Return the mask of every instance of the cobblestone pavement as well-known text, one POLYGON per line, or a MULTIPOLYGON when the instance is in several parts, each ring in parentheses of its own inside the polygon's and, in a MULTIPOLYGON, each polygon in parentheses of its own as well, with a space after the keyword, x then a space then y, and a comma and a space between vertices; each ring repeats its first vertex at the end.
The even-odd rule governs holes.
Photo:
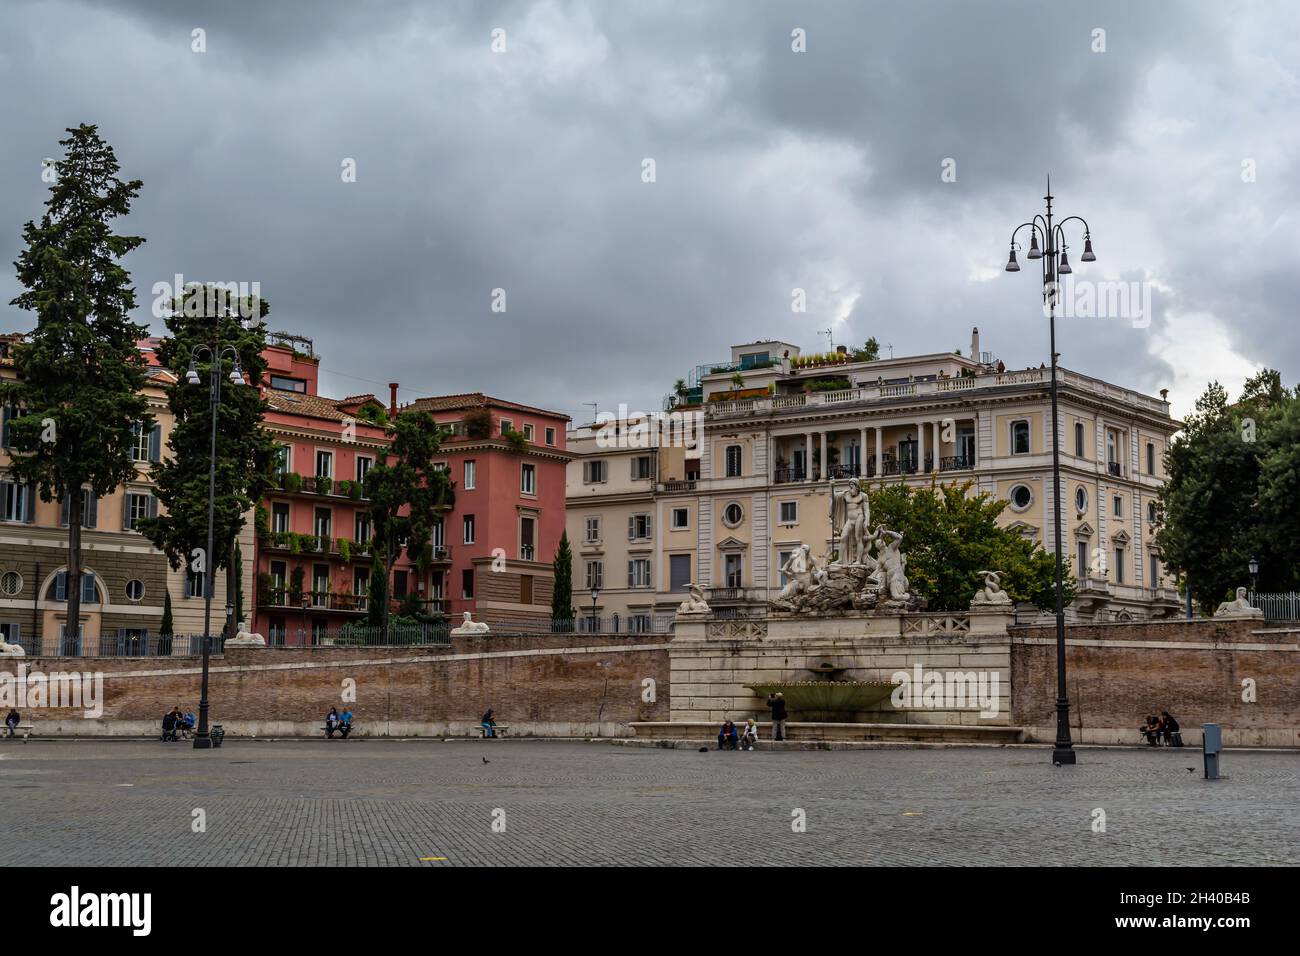
POLYGON ((618 864, 1291 865, 1300 864, 1300 754, 1228 752, 1221 782, 1203 780, 1198 750, 1081 750, 1076 768, 1053 768, 1046 749, 965 749, 725 753, 613 747, 603 743, 540 741, 377 741, 257 742, 230 738, 218 751, 197 752, 185 745, 138 741, 0 741, 0 865, 510 865, 618 864), (793 832, 794 810, 806 813, 806 832, 793 832), (206 815, 206 832, 191 829, 196 808, 206 815), (1093 832, 1096 808, 1105 810, 1105 833, 1093 832))

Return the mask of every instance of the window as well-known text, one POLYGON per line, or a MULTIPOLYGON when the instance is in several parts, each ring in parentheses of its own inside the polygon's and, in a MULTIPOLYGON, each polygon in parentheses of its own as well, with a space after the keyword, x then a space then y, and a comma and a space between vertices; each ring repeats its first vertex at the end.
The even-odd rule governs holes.
POLYGON ((282 561, 272 561, 270 565, 271 587, 271 604, 282 606, 286 604, 286 596, 284 592, 287 576, 287 564, 282 561))
MULTIPOLYGON (((365 566, 354 568, 353 595, 361 597, 367 596, 369 592, 369 587, 370 569, 365 566)), ((364 609, 364 605, 359 604, 357 609, 364 609)))
POLYGON ((520 559, 526 561, 535 560, 535 518, 528 516, 520 516, 520 559))
POLYGON ((1010 494, 1010 500, 1013 508, 1018 511, 1023 511, 1030 507, 1033 500, 1032 490, 1027 486, 1022 484, 1012 487, 1010 494))
POLYGON ((650 514, 637 514, 629 516, 629 540, 649 540, 652 536, 652 523, 650 514))
POLYGON ((600 541, 601 535, 601 520, 599 516, 588 516, 585 520, 585 542, 592 543, 600 541))
POLYGON ((1147 442, 1146 447, 1147 475, 1155 475, 1156 471, 1155 460, 1155 443, 1147 442))
POLYGON ((533 575, 520 575, 520 592, 519 603, 524 604, 533 604, 534 580, 533 575))
POLYGON ((1120 496, 1113 496, 1113 517, 1122 517, 1122 505, 1123 501, 1120 496))
POLYGON ((1 481, 0 486, 0 520, 22 522, 32 522, 34 515, 34 499, 29 486, 10 481, 1 481))
POLYGON ((740 524, 744 517, 744 513, 743 509, 738 503, 732 502, 725 507, 723 513, 723 522, 732 528, 740 524))
POLYGON ((1115 580, 1117 584, 1123 584, 1125 580, 1124 558, 1125 554, 1124 549, 1117 547, 1115 550, 1115 580))
POLYGON ((789 579, 785 573, 780 571, 786 564, 794 552, 789 551, 778 551, 777 556, 777 568, 779 572, 779 581, 782 588, 788 583, 789 579))
POLYGON ((1076 511, 1080 514, 1086 513, 1088 501, 1087 492, 1083 487, 1078 487, 1075 493, 1075 505, 1076 511))
POLYGON ((689 512, 688 508, 673 508, 671 514, 671 526, 673 530, 679 530, 688 528, 689 522, 689 512))
MULTIPOLYGON (((530 442, 534 441, 534 435, 535 433, 533 424, 524 423, 523 428, 524 439, 530 442)), ((527 604, 532 602, 523 602, 527 604)))
POLYGON ((316 508, 314 512, 314 523, 313 527, 315 536, 322 542, 325 549, 329 548, 331 533, 332 515, 329 508, 316 508))
POLYGON ((393 594, 394 598, 399 599, 405 598, 408 593, 408 572, 404 570, 395 570, 393 576, 393 594))
POLYGON ((1150 582, 1153 588, 1160 586, 1159 555, 1154 552, 1150 553, 1150 582))
POLYGON ((725 451, 725 477, 740 477, 742 472, 742 447, 739 445, 728 445, 725 451))
POLYGON ((640 455, 632 458, 631 463, 631 478, 634 480, 643 480, 653 478, 655 473, 653 456, 647 455, 640 455))
POLYGON ((204 589, 205 575, 195 571, 187 567, 186 574, 184 597, 189 598, 200 598, 204 597, 204 589))
POLYGON ((553 427, 547 427, 545 430, 545 443, 553 447, 556 443, 556 429, 553 427))
POLYGON ((0 593, 7 597, 11 597, 20 594, 24 583, 21 575, 15 571, 8 571, 0 576, 0 593))
POLYGON ((374 458, 366 456, 357 456, 356 461, 356 481, 363 484, 366 477, 374 463, 374 458))
POLYGON ((687 554, 669 555, 670 591, 686 591, 692 581, 691 572, 691 556, 687 554))
POLYGON ((530 495, 536 495, 536 465, 531 463, 521 463, 521 482, 520 486, 521 494, 530 495))
POLYGON ((291 446, 287 445, 277 445, 273 459, 273 470, 278 475, 284 475, 290 471, 291 463, 291 446))
POLYGON ((315 477, 333 477, 333 453, 326 451, 317 451, 315 462, 315 477))
POLYGON ((132 579, 127 582, 126 587, 126 595, 129 600, 138 602, 144 597, 145 589, 143 582, 137 579, 132 579))
MULTIPOLYGON (((86 570, 82 575, 81 599, 82 603, 95 603, 97 599, 95 580, 93 573, 86 570)), ((54 587, 54 601, 59 602, 67 602, 67 572, 65 570, 57 572, 54 587)))
POLYGON ((132 531, 138 530, 138 523, 142 519, 156 516, 156 500, 152 494, 145 492, 126 492, 123 497, 123 530, 132 531))
POLYGON ((1116 432, 1112 430, 1108 430, 1106 434, 1107 469, 1110 474, 1116 476, 1121 475, 1121 468, 1117 456, 1118 441, 1116 432))
POLYGON ((270 378, 271 387, 274 389, 297 392, 306 394, 306 380, 272 374, 270 378))
POLYGON ((743 588, 743 563, 741 554, 726 554, 724 558, 724 568, 725 586, 729 588, 743 588))
POLYGON ((471 544, 475 543, 475 519, 474 515, 465 515, 463 518, 463 544, 471 544))
POLYGON ((438 517, 434 522, 431 531, 431 542, 434 550, 435 556, 441 553, 445 554, 445 526, 442 518, 438 517))
POLYGON ((1153 525, 1157 523, 1158 514, 1156 502, 1152 501, 1147 504, 1147 519, 1149 523, 1153 525))
POLYGON ((589 484, 598 483, 602 483, 606 481, 606 463, 603 459, 584 462, 584 483, 589 484))
MULTIPOLYGON (((97 524, 97 508, 98 500, 90 489, 82 489, 82 514, 81 527, 86 528, 95 528, 97 524)), ((64 498, 62 505, 61 523, 64 527, 68 526, 70 519, 70 496, 64 498)))
POLYGON ((628 561, 628 588, 647 588, 651 586, 651 563, 649 558, 635 558, 628 561))
POLYGON ((155 424, 146 429, 142 422, 136 422, 133 427, 132 452, 132 460, 138 462, 154 462, 160 459, 160 439, 161 425, 155 424))
POLYGON ((354 528, 354 540, 359 544, 364 543, 369 541, 371 537, 371 520, 368 512, 360 512, 355 515, 354 528))
POLYGON ((271 526, 270 530, 274 533, 287 533, 289 530, 290 512, 290 508, 287 503, 279 502, 272 503, 271 518, 271 526))
POLYGON ((1027 420, 1019 420, 1011 423, 1011 454, 1027 454, 1031 451, 1030 438, 1030 426, 1027 420))
POLYGON ((474 573, 474 569, 464 569, 462 572, 462 599, 473 599, 475 586, 474 573))
POLYGON ((509 419, 502 418, 500 421, 500 434, 504 435, 513 430, 513 422, 509 419))
POLYGON ((629 614, 627 618, 627 629, 628 633, 644 634, 653 632, 653 623, 651 615, 643 613, 638 613, 634 614, 629 614))
POLYGON ((593 589, 598 590, 603 589, 603 562, 599 560, 586 561, 585 573, 586 581, 586 589, 589 591, 593 589))
POLYGON ((793 524, 798 522, 798 503, 794 501, 780 502, 779 509, 779 523, 784 524, 793 524))
POLYGON ((1083 422, 1076 422, 1074 425, 1075 451, 1076 457, 1086 457, 1085 452, 1085 430, 1083 422))
POLYGON ((466 460, 464 463, 464 475, 463 488, 466 490, 473 490, 476 486, 476 460, 466 460))
POLYGON ((1077 554, 1076 579, 1083 580, 1088 573, 1088 559, 1089 551, 1088 542, 1082 540, 1077 542, 1077 554))

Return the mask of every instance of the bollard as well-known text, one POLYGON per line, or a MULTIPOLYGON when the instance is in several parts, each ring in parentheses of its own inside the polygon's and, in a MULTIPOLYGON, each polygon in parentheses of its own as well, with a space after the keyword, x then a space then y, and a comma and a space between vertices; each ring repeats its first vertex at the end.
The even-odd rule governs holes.
POLYGON ((1222 748, 1221 731, 1220 725, 1213 723, 1203 724, 1203 754, 1205 779, 1219 780, 1219 756, 1222 748))

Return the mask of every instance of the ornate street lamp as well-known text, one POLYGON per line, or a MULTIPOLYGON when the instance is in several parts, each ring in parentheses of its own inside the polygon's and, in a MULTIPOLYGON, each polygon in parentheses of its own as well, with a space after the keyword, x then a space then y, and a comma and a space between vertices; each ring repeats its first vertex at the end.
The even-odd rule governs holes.
MULTIPOLYGON (((213 346, 201 345, 192 348, 191 361, 186 376, 186 385, 199 386, 201 380, 196 368, 196 359, 206 354, 210 362, 209 386, 210 392, 211 438, 207 546, 204 556, 205 568, 204 599, 204 632, 202 640, 202 670, 200 708, 194 742, 195 749, 211 749, 212 741, 209 732, 209 701, 208 697, 211 648, 210 619, 215 577, 215 562, 213 554, 215 499, 215 482, 218 410, 221 396, 221 371, 223 360, 228 356, 233 359, 233 368, 229 377, 231 383, 237 385, 245 384, 238 353, 232 346, 221 347, 215 333, 213 346)), ((226 598, 226 626, 228 631, 233 614, 233 589, 229 588, 226 598)))
POLYGON ((1248 570, 1251 577, 1251 590, 1252 596, 1256 591, 1256 586, 1257 576, 1259 569, 1259 562, 1257 558, 1252 555, 1248 562, 1248 570))
POLYGON ((1074 272, 1067 258, 1064 225, 1073 220, 1080 221, 1084 231, 1084 250, 1079 259, 1083 262, 1095 261, 1088 224, 1082 217, 1070 216, 1054 224, 1049 176, 1045 214, 1035 214, 1033 219, 1016 227, 1011 236, 1010 255, 1005 271, 1018 272, 1016 235, 1024 228, 1030 229, 1031 243, 1026 255, 1029 260, 1040 260, 1043 286, 1042 295, 1049 317, 1051 360, 1050 388, 1052 427, 1053 521, 1054 527, 1057 667, 1057 735, 1052 757, 1054 764, 1076 764, 1069 727, 1069 705, 1066 686, 1062 521, 1058 415, 1057 356, 1055 341, 1055 310, 1059 295, 1058 277, 1074 272))
POLYGON ((599 594, 599 589, 593 586, 590 591, 592 602, 592 616, 591 633, 597 633, 597 601, 599 594))

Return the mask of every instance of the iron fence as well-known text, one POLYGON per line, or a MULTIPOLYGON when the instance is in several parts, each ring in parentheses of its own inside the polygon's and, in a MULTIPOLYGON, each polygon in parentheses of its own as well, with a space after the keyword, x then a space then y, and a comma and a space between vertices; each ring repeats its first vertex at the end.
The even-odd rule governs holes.
POLYGON ((1255 593, 1251 595, 1250 600, 1251 605, 1262 610, 1266 621, 1291 622, 1300 621, 1300 592, 1286 592, 1284 593, 1255 593))
MULTIPOLYGON (((105 634, 98 638, 46 637, 24 636, 16 641, 28 657, 132 657, 149 658, 177 656, 201 656, 203 634, 162 635, 146 632, 130 634, 105 634)), ((224 647, 224 634, 217 633, 212 636, 211 654, 221 654, 224 647)))

